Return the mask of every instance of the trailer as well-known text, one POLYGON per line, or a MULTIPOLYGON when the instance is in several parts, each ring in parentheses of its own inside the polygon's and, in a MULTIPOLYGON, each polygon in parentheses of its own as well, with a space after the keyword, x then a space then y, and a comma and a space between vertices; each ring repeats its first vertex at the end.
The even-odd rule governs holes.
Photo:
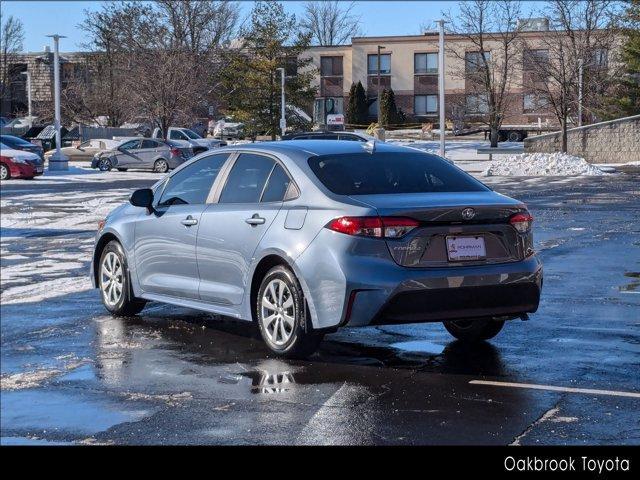
MULTIPOLYGON (((498 142, 502 142, 506 141, 513 142, 520 142, 532 134, 539 135, 543 133, 558 131, 559 127, 551 125, 529 124, 523 125, 502 125, 498 132, 498 142)), ((483 131, 485 136, 485 139, 489 137, 490 133, 490 129, 484 127, 483 131)))

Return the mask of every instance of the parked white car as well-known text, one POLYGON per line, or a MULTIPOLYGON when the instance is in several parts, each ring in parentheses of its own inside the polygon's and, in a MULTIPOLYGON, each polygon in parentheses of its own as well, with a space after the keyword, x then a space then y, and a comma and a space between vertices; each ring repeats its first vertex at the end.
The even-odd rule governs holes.
MULTIPOLYGON (((195 132, 187 128, 177 127, 169 127, 168 130, 166 139, 175 142, 184 142, 184 146, 190 146, 195 154, 197 154, 207 150, 227 145, 226 142, 212 138, 203 138, 195 132)), ((157 139, 163 139, 160 128, 155 128, 152 135, 152 138, 157 139)))

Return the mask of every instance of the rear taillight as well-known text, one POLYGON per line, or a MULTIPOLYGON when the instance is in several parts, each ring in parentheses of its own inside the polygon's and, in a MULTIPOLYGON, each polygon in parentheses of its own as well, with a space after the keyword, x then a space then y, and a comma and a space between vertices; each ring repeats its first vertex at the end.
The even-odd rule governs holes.
POLYGON ((179 149, 177 148, 172 148, 171 150, 171 154, 176 157, 180 157, 181 155, 181 153, 179 149))
POLYGON ((510 218, 509 223, 520 233, 527 233, 531 229, 533 218, 527 211, 523 213, 519 213, 514 215, 510 218))
POLYGON ((104 220, 99 220, 98 225, 98 232, 101 232, 104 228, 106 221, 104 220))
POLYGON ((378 238, 401 238, 419 225, 419 222, 413 219, 404 217, 338 217, 325 226, 331 230, 349 235, 364 236, 378 238))

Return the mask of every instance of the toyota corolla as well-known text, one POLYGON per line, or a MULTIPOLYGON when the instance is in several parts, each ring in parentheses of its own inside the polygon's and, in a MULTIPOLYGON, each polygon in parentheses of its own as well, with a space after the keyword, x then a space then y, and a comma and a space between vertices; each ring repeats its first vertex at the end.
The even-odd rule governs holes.
POLYGON ((149 300, 198 309, 256 323, 266 344, 276 354, 289 357, 306 357, 315 351, 324 335, 343 327, 440 321, 453 336, 466 342, 494 338, 506 321, 537 311, 542 284, 542 265, 532 246, 532 217, 523 203, 495 192, 441 157, 411 149, 382 143, 308 140, 244 145, 206 152, 185 163, 149 189, 135 190, 128 204, 118 207, 99 225, 92 265, 92 278, 106 308, 116 316, 138 315, 149 300))

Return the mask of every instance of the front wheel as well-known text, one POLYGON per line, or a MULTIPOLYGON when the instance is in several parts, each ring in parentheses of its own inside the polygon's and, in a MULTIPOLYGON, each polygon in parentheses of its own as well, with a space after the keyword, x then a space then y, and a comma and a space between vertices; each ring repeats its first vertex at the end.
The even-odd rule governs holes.
POLYGON ((163 159, 159 159, 155 161, 153 171, 157 173, 165 173, 169 170, 169 166, 167 161, 163 159))
POLYGON ((288 358, 306 358, 315 352, 323 338, 323 334, 313 333, 302 290, 292 271, 285 266, 276 266, 269 271, 262 281, 256 300, 256 310, 259 328, 263 339, 269 348, 277 355, 288 358))
POLYGON ((98 163, 98 169, 101 171, 106 172, 111 170, 113 166, 111 160, 108 158, 101 158, 98 163))
POLYGON ((8 166, 3 163, 1 164, 0 165, 0 180, 7 180, 11 178, 10 171, 8 167, 8 166))
POLYGON ((475 320, 461 320, 444 322, 445 327, 449 333, 459 340, 472 342, 490 339, 494 337, 500 332, 504 325, 505 321, 497 321, 489 319, 479 319, 475 320))
POLYGON ((106 245, 101 255, 98 276, 98 282, 101 293, 103 303, 107 310, 116 316, 132 316, 137 314, 144 308, 146 301, 134 297, 130 284, 129 272, 125 254, 123 249, 119 242, 113 240, 106 245))

